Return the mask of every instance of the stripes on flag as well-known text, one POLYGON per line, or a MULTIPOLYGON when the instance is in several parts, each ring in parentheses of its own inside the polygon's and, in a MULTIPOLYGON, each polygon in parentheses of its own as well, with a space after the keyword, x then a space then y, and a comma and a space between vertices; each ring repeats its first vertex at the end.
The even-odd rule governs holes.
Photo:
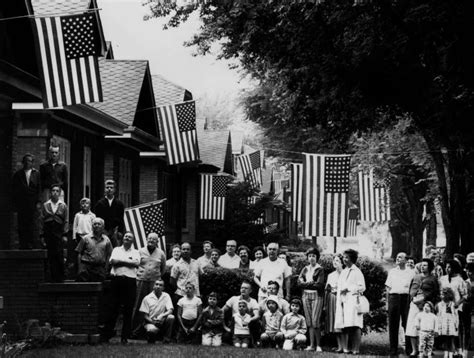
POLYGON ((200 201, 200 219, 207 220, 224 220, 225 216, 225 210, 227 191, 227 185, 231 180, 229 176, 225 175, 205 174, 201 174, 200 201))
POLYGON ((383 222, 391 220, 390 207, 390 201, 388 189, 389 187, 388 182, 384 181, 380 182, 374 180, 373 169, 372 167, 367 173, 360 170, 358 173, 360 217, 361 221, 376 222, 383 222))
POLYGON ((156 233, 160 239, 159 242, 159 248, 166 252, 164 213, 164 202, 166 199, 160 200, 125 209, 124 217, 125 227, 126 231, 132 232, 135 238, 134 245, 135 249, 139 249, 146 246, 146 239, 148 234, 152 233, 156 233))
POLYGON ((291 202, 292 220, 296 222, 302 222, 303 200, 303 164, 291 163, 291 202))
POLYGON ((347 233, 346 237, 356 237, 357 235, 357 227, 358 213, 358 209, 356 208, 349 208, 348 211, 348 217, 347 228, 347 233))
POLYGON ((303 185, 304 211, 303 215, 304 229, 305 236, 330 237, 344 237, 346 233, 348 192, 349 189, 350 155, 324 155, 303 153, 304 157, 303 168, 303 185))
POLYGON ((157 108, 160 129, 165 146, 166 155, 169 165, 191 162, 199 160, 199 155, 198 140, 196 128, 196 114, 195 101, 189 101, 181 103, 162 106, 157 108))
POLYGON ((243 176, 245 181, 249 182, 253 189, 257 189, 261 188, 263 182, 262 177, 262 166, 263 160, 261 151, 256 151, 249 154, 243 154, 238 156, 243 176))
MULTIPOLYGON (((97 19, 93 13, 87 13, 87 6, 82 13, 68 16, 49 16, 41 13, 40 6, 38 12, 32 20, 39 64, 43 102, 45 109, 92 102, 101 102, 103 98, 98 62, 98 58, 101 54, 101 38, 98 28, 97 19)), ((33 12, 35 12, 35 2, 32 2, 33 12)))
POLYGON ((270 192, 274 193, 275 195, 275 199, 283 201, 284 199, 284 189, 287 188, 288 184, 288 179, 285 174, 285 173, 279 171, 272 168, 271 181, 271 187, 270 192))

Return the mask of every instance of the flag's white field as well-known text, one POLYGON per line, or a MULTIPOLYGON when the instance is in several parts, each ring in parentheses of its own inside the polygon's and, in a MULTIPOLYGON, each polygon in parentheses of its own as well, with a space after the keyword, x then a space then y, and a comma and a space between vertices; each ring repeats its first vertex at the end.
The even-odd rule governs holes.
POLYGON ((379 184, 374 181, 373 169, 370 169, 368 174, 362 171, 358 172, 359 195, 360 209, 360 215, 361 221, 376 222, 382 222, 389 221, 391 217, 390 212, 390 202, 387 182, 385 183, 379 184))
POLYGON ((291 163, 291 196, 292 194, 291 200, 292 220, 296 222, 302 222, 303 196, 303 164, 291 163))
POLYGON ((357 229, 358 209, 356 208, 350 208, 348 209, 348 213, 347 232, 347 237, 356 237, 357 235, 357 229))

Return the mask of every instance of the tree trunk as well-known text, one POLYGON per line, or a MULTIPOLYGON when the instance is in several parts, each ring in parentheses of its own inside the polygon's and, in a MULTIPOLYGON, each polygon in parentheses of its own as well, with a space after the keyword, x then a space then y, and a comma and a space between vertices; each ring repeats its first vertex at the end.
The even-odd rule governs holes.
POLYGON ((429 200, 426 204, 426 217, 425 221, 426 237, 426 246, 431 245, 437 246, 437 227, 436 208, 433 200, 429 200))

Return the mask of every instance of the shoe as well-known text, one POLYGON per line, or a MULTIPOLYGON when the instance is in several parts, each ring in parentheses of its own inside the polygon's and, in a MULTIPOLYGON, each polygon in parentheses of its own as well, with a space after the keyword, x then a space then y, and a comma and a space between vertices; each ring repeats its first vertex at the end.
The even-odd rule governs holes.
POLYGON ((316 352, 323 352, 322 348, 319 346, 316 347, 316 352))
POLYGON ((304 349, 306 351, 313 351, 316 349, 313 347, 309 346, 304 349))

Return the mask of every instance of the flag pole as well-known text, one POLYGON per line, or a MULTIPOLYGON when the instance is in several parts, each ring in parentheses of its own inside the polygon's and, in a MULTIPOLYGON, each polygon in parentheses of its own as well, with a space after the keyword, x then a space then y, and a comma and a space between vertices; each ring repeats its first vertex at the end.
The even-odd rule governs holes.
POLYGON ((181 230, 182 224, 182 180, 181 175, 180 164, 176 165, 176 180, 177 194, 176 192, 177 209, 175 227, 175 237, 176 243, 181 243, 182 239, 182 228, 181 230))
POLYGON ((337 239, 335 235, 334 237, 334 254, 338 253, 337 252, 337 239))
POLYGON ((312 236, 312 240, 313 246, 315 246, 316 248, 317 244, 317 236, 312 236))

